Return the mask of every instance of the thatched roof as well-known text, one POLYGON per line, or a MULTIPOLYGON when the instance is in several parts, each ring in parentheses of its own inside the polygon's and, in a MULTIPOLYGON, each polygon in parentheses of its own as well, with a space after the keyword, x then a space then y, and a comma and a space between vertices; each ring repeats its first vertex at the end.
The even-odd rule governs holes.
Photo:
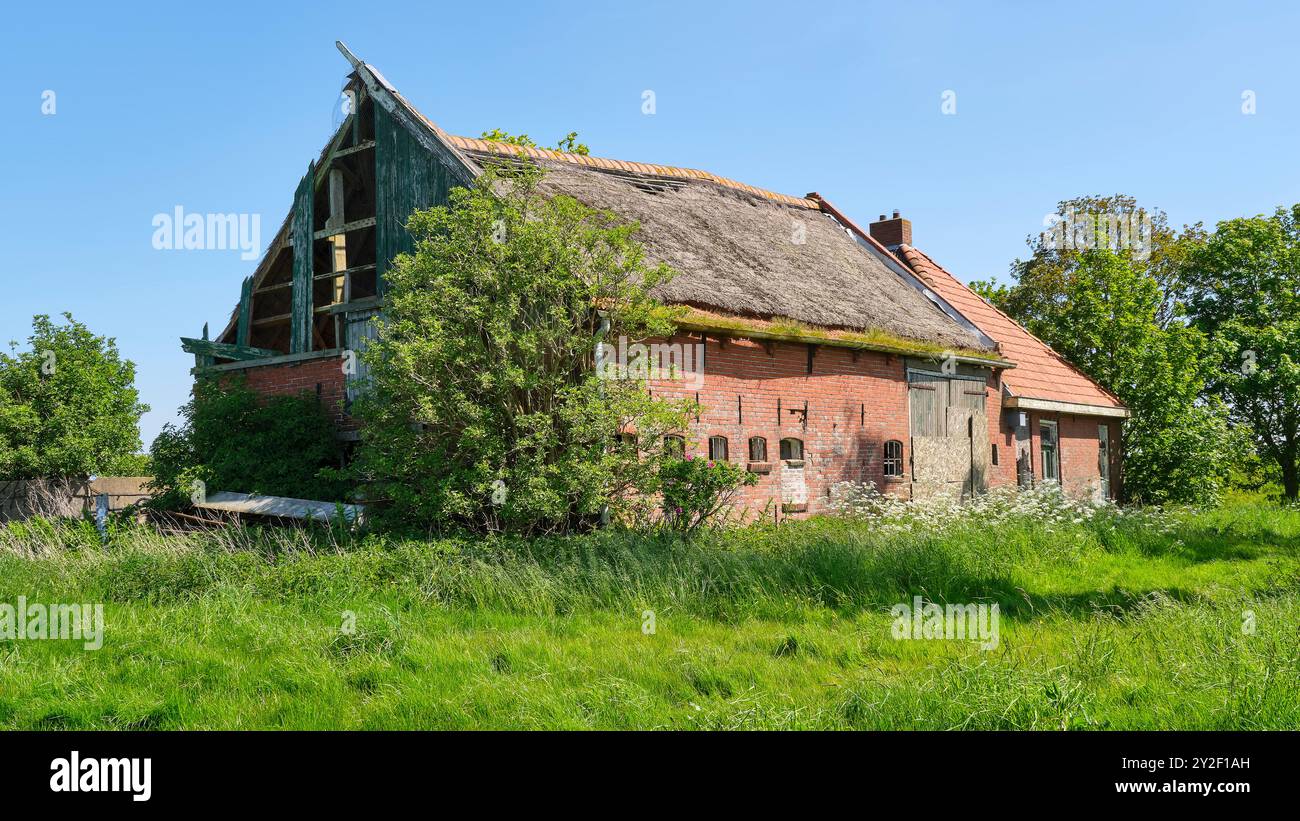
MULTIPOLYGON (((813 194, 807 199, 769 191, 699 170, 584 156, 534 147, 524 148, 448 134, 419 112, 373 69, 337 44, 373 94, 432 151, 452 165, 457 177, 474 174, 474 165, 506 156, 536 163, 548 171, 541 187, 641 223, 640 240, 652 262, 665 262, 679 273, 655 294, 663 300, 747 319, 788 319, 831 331, 880 332, 908 340, 969 351, 995 351, 997 345, 956 314, 950 315, 922 291, 926 286, 899 263, 897 271, 841 226, 813 194)), ((260 283, 277 248, 287 241, 288 219, 253 278, 260 283)), ((235 329, 234 315, 220 338, 228 339, 235 329)))
POLYGON ((954 320, 849 235, 834 219, 818 210, 787 204, 707 180, 654 179, 580 167, 572 163, 535 159, 547 171, 541 190, 566 194, 590 206, 613 212, 642 226, 638 237, 652 261, 667 263, 680 274, 655 294, 667 302, 703 307, 745 317, 785 317, 816 326, 854 330, 882 330, 901 337, 967 349, 987 350, 991 347, 954 320))

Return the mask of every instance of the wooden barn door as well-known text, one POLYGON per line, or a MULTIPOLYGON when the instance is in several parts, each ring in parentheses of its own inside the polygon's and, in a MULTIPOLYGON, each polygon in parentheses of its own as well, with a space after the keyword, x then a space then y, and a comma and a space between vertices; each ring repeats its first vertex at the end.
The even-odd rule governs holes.
POLYGON ((377 337, 378 330, 376 322, 372 321, 378 314, 378 309, 362 310, 346 314, 346 327, 345 331, 346 349, 355 354, 355 371, 346 377, 346 400, 348 407, 364 391, 369 382, 369 368, 364 362, 361 356, 368 346, 369 342, 377 337))
POLYGON ((912 465, 912 496, 917 499, 943 497, 959 500, 987 490, 991 449, 985 407, 985 381, 913 371, 909 375, 909 393, 912 465))

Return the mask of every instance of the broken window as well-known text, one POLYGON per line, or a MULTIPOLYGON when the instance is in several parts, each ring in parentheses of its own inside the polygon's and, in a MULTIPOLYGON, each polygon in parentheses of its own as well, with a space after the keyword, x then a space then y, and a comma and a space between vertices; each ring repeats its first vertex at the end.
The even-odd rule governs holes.
POLYGON ((780 458, 783 460, 801 460, 804 458, 803 453, 803 441, 793 438, 785 438, 780 441, 780 458))

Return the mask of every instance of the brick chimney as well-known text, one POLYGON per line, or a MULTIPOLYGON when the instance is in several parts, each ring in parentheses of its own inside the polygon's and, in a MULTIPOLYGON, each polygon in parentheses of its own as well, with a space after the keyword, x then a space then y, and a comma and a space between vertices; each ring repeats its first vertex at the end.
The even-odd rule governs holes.
POLYGON ((912 245, 912 226, 910 220, 900 217, 899 210, 894 210, 892 218, 888 219, 882 213, 878 221, 869 224, 869 232, 871 236, 883 245, 891 249, 901 244, 912 245))

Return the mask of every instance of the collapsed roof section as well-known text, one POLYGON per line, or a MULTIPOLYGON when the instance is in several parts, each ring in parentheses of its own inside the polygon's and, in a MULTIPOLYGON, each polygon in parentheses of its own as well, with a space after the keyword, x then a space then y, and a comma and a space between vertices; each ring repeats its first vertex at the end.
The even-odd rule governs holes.
POLYGON ((786 196, 698 170, 585 156, 540 148, 524 148, 448 134, 414 108, 382 75, 338 43, 353 68, 343 91, 351 102, 349 114, 296 187, 292 209, 254 273, 243 281, 241 298, 226 328, 214 339, 183 339, 200 367, 220 361, 250 361, 350 348, 353 319, 368 319, 382 302, 385 270, 395 256, 414 247, 404 224, 412 211, 446 203, 452 187, 469 185, 489 161, 506 155, 539 164, 547 171, 542 188, 641 222, 640 239, 651 258, 676 268, 678 276, 656 293, 662 300, 762 323, 780 319, 827 331, 845 331, 830 343, 874 348, 863 334, 887 337, 890 347, 926 354, 942 348, 997 367, 1011 366, 998 355, 996 343, 890 264, 897 260, 868 246, 817 199, 786 196))

